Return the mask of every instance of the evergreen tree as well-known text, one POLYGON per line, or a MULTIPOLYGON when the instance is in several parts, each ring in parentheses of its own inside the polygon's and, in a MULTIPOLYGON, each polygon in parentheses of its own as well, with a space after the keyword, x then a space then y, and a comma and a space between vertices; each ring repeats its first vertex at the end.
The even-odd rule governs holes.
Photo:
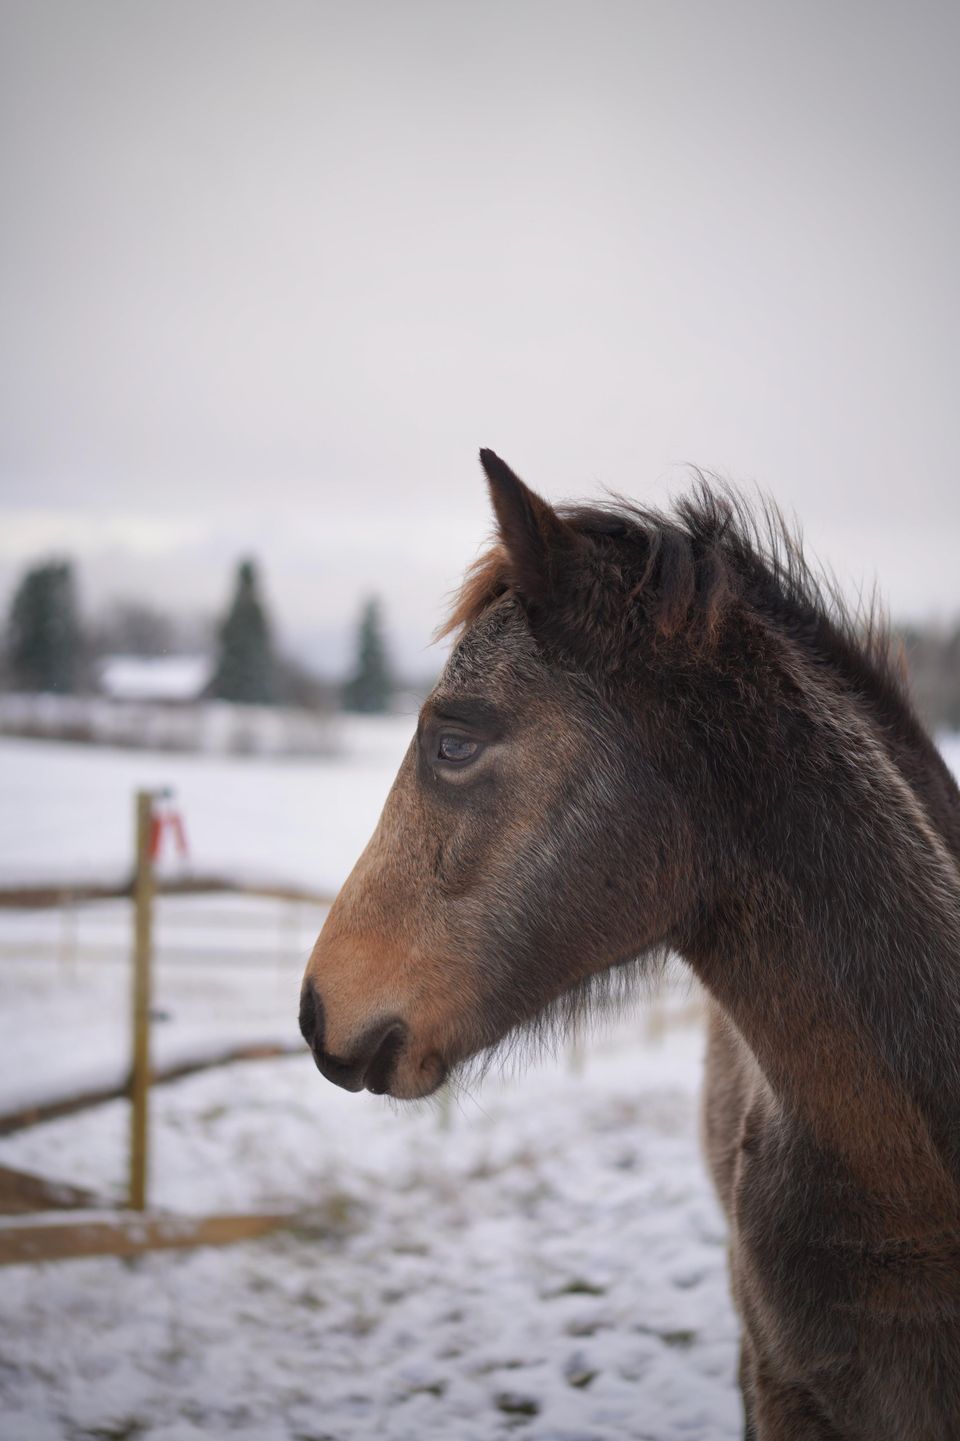
POLYGON ((219 630, 219 650, 216 668, 210 686, 210 693, 217 698, 237 702, 268 704, 276 700, 276 667, 269 624, 258 591, 256 567, 252 560, 244 560, 238 565, 235 593, 231 606, 219 630))
POLYGON ((80 663, 81 641, 72 568, 68 562, 50 562, 31 568, 24 576, 13 597, 9 614, 7 639, 8 661, 14 684, 28 691, 72 693, 76 686, 80 663))
POLYGON ((358 629, 357 660, 354 673, 343 687, 342 702, 346 710, 364 713, 382 713, 388 710, 392 688, 392 684, 383 635, 379 602, 374 597, 364 604, 358 629))

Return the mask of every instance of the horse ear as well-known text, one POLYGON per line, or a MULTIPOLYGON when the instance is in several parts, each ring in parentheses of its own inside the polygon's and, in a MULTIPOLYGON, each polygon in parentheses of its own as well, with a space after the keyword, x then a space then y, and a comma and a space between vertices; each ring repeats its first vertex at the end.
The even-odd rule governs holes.
POLYGON ((509 558, 514 589, 529 610, 545 606, 555 599, 559 581, 575 551, 579 548, 579 537, 546 501, 529 488, 491 449, 480 449, 480 458, 488 483, 501 541, 509 558))

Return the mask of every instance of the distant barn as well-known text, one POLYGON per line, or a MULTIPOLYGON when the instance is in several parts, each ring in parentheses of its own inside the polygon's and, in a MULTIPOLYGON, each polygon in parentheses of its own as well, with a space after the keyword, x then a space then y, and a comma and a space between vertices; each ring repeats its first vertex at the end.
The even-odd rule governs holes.
POLYGON ((112 700, 180 704, 196 702, 204 693, 212 676, 212 664, 208 655, 187 655, 147 657, 125 655, 112 655, 104 657, 99 666, 98 682, 101 693, 112 700))

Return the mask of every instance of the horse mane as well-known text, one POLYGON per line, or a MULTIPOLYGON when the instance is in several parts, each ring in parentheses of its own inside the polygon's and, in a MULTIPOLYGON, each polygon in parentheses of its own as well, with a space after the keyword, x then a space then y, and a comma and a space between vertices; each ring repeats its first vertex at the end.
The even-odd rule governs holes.
MULTIPOLYGON (((809 662, 838 680, 875 729, 880 742, 954 856, 960 858, 960 811, 956 783, 912 708, 903 649, 894 646, 886 615, 874 591, 849 604, 833 574, 807 557, 799 528, 788 523, 775 503, 764 498, 752 505, 735 489, 697 472, 693 490, 666 513, 615 495, 601 504, 558 507, 559 516, 594 548, 584 562, 586 604, 597 612, 584 618, 588 626, 619 625, 625 638, 636 634, 640 609, 644 624, 699 653, 718 636, 730 607, 745 604, 802 651, 809 662)), ((654 984, 670 958, 667 947, 659 947, 643 956, 586 978, 477 1058, 463 1071, 467 1085, 493 1065, 509 1066, 530 1054, 551 1053, 564 1035, 588 1025, 592 1017, 626 1006, 646 984, 654 984)), ((494 541, 471 566, 437 635, 456 637, 514 593, 510 559, 502 542, 494 541)))
MULTIPOLYGON (((667 513, 615 495, 601 504, 558 507, 558 513, 573 531, 594 544, 602 564, 605 551, 616 572, 610 582, 623 588, 626 604, 621 607, 620 622, 625 632, 635 630, 639 606, 656 633, 688 641, 699 650, 714 637, 730 604, 739 598, 806 651, 815 662, 839 673, 858 696, 869 702, 878 719, 887 724, 916 723, 910 702, 904 654, 893 642, 887 619, 874 591, 848 604, 833 574, 807 557, 799 527, 789 524, 774 501, 762 498, 754 506, 732 486, 697 472, 694 488, 667 513)), ((458 635, 513 589, 509 557, 503 545, 496 541, 471 565, 436 638, 458 635)))

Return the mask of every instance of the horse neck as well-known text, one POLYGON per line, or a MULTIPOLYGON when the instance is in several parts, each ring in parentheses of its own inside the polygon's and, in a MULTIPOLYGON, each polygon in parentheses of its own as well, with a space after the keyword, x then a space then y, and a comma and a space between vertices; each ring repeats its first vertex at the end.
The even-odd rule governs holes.
POLYGON ((925 807, 866 721, 845 716, 839 729, 829 718, 810 754, 798 756, 792 784, 783 786, 773 815, 739 851, 726 899, 685 949, 687 957, 750 1048, 777 1105, 801 1127, 807 1140, 841 1159, 865 1193, 883 1198, 907 1215, 956 1216, 960 1167, 960 869, 925 807))

